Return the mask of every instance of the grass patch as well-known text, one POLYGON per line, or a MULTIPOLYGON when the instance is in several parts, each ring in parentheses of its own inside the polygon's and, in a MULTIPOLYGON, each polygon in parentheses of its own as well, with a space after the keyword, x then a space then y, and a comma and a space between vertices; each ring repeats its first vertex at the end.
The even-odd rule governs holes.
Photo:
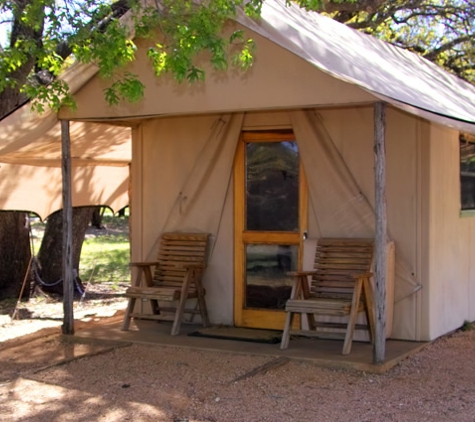
MULTIPOLYGON (((113 288, 118 288, 118 283, 130 282, 130 270, 128 265, 130 261, 130 245, 128 231, 128 210, 124 217, 115 216, 107 209, 102 218, 102 222, 104 229, 89 228, 82 246, 79 270, 80 277, 84 284, 90 283, 107 283, 113 288)), ((45 223, 36 218, 32 218, 31 222, 34 251, 36 255, 39 250, 44 233, 45 227, 45 223)))
POLYGON ((463 325, 462 325, 460 329, 465 332, 467 331, 471 331, 475 329, 475 323, 465 320, 463 325))
POLYGON ((80 275, 83 283, 92 282, 92 283, 107 282, 112 282, 115 284, 121 282, 127 282, 130 278, 130 270, 128 265, 130 260, 130 248, 128 236, 123 234, 106 234, 85 239, 81 252, 80 267, 80 275))
POLYGON ((128 282, 130 279, 130 271, 129 267, 130 257, 130 245, 128 233, 128 216, 122 217, 111 216, 106 213, 102 219, 102 223, 107 229, 102 230, 90 229, 84 241, 81 252, 80 265, 80 275, 83 283, 100 283, 104 282, 111 283, 113 288, 117 288, 117 284, 121 282, 128 282))

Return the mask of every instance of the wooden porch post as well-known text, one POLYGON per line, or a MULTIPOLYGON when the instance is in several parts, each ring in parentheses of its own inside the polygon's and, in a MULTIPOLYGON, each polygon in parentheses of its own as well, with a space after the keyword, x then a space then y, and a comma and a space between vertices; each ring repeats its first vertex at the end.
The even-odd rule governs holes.
POLYGON ((71 186, 71 163, 70 140, 69 121, 62 119, 61 124, 62 165, 62 187, 63 209, 63 221, 62 266, 63 288, 63 310, 64 312, 62 330, 62 334, 74 335, 74 329, 73 301, 74 289, 73 271, 72 258, 72 209, 71 186))
POLYGON ((385 140, 386 118, 386 104, 379 102, 374 105, 374 131, 375 139, 374 143, 375 163, 375 212, 376 216, 375 229, 375 267, 374 271, 375 287, 375 339, 373 349, 373 363, 380 364, 384 361, 385 356, 386 334, 386 294, 387 260, 386 256, 387 240, 386 188, 386 153, 385 140))

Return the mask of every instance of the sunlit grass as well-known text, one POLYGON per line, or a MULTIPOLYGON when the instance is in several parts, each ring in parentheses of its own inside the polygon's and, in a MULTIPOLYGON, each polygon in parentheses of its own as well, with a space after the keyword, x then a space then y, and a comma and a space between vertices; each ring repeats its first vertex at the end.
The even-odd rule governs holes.
POLYGON ((130 249, 128 235, 119 234, 105 235, 87 238, 84 242, 81 253, 80 266, 80 277, 84 283, 112 282, 114 284, 121 282, 127 282, 130 278, 130 271, 128 265, 130 258, 130 249))
MULTIPOLYGON (((128 233, 128 212, 122 217, 113 216, 109 209, 105 211, 102 220, 102 224, 107 227, 107 230, 96 229, 90 228, 82 246, 80 262, 79 274, 83 284, 92 283, 106 283, 112 285, 113 288, 117 287, 118 283, 129 282, 130 278, 130 271, 128 266, 130 259, 130 247, 128 233)), ((31 221, 34 253, 38 253, 44 233, 45 223, 35 219, 31 221)))
POLYGON ((108 230, 104 234, 100 229, 86 235, 82 248, 80 262, 80 277, 84 283, 111 283, 112 287, 117 287, 118 283, 123 282, 128 282, 130 279, 130 270, 128 265, 130 260, 130 246, 128 234, 128 215, 124 217, 114 217, 106 212, 102 219, 102 224, 106 226, 108 230))

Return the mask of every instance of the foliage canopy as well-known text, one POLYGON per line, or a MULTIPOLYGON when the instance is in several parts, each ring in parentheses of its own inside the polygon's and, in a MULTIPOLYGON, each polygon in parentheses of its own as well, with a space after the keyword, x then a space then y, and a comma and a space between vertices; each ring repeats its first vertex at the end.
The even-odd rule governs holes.
MULTIPOLYGON (((203 80, 205 75, 196 58, 205 55, 215 69, 224 70, 231 66, 246 69, 252 66, 256 45, 239 30, 225 38, 220 33, 226 20, 236 15, 238 8, 242 8, 251 16, 258 18, 264 0, 165 0, 145 2, 138 0, 99 1, 95 0, 0 0, 0 29, 4 29, 8 39, 0 47, 0 118, 28 98, 32 98, 34 107, 41 112, 47 106, 57 109, 64 104, 74 107, 74 102, 64 81, 58 78, 59 73, 74 60, 84 63, 94 63, 98 66, 100 75, 112 81, 104 96, 112 106, 122 100, 139 101, 143 95, 144 87, 136 75, 122 71, 134 59, 137 46, 133 43, 133 37, 152 37, 158 27, 163 35, 158 43, 147 52, 156 75, 171 73, 176 80, 194 82, 203 80)), ((454 0, 297 0, 300 7, 326 13, 342 23, 418 53, 471 82, 475 82, 475 1, 454 0)))

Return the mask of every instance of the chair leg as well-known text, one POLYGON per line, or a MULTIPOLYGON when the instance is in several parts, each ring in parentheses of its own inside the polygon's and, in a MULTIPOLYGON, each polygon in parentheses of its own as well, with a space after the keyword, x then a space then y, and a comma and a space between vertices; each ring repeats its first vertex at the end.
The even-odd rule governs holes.
POLYGON ((290 338, 290 331, 293 321, 294 317, 294 313, 290 311, 288 311, 286 317, 285 325, 284 328, 282 336, 280 350, 284 350, 288 347, 290 338))
POLYGON ((344 355, 346 355, 350 354, 352 345, 352 341, 354 332, 354 328, 356 321, 357 312, 355 313, 351 312, 350 319, 347 326, 344 343, 342 353, 344 355))
POLYGON ((365 278, 363 283, 364 295, 365 310, 370 338, 371 343, 374 344, 375 334, 374 307, 373 309, 372 291, 369 279, 365 278))
MULTIPOLYGON (((307 276, 298 275, 294 277, 293 282, 291 293, 289 299, 297 299, 295 298, 305 297, 306 293, 308 297, 309 292, 308 291, 307 276)), ((290 336, 290 330, 292 326, 294 317, 294 313, 291 311, 286 311, 286 319, 282 336, 280 349, 283 350, 287 348, 289 344, 290 336)))
POLYGON ((172 326, 171 335, 174 336, 179 334, 180 327, 184 312, 186 303, 188 296, 188 291, 192 273, 191 271, 188 271, 185 277, 182 287, 179 302, 176 308, 174 321, 172 326))
POLYGON ((315 319, 315 315, 312 313, 307 313, 306 315, 309 328, 310 331, 316 331, 317 328, 315 319))
POLYGON ((186 295, 182 292, 175 314, 174 320, 171 331, 171 335, 174 336, 179 334, 180 327, 184 312, 186 301, 187 300, 186 295))
POLYGON ((129 300, 127 308, 124 317, 123 323, 121 329, 123 331, 127 331, 129 327, 131 318, 131 315, 135 306, 136 298, 129 298, 129 300))
POLYGON ((358 311, 359 305, 362 286, 362 279, 358 279, 356 282, 354 291, 352 299, 352 303, 351 308, 349 319, 346 331, 342 354, 345 355, 349 354, 351 350, 352 342, 358 311))
POLYGON ((198 294, 197 300, 201 316, 203 326, 206 327, 210 326, 210 324, 207 307, 205 297, 205 291, 201 283, 201 272, 200 272, 196 274, 195 275, 195 284, 198 294))

